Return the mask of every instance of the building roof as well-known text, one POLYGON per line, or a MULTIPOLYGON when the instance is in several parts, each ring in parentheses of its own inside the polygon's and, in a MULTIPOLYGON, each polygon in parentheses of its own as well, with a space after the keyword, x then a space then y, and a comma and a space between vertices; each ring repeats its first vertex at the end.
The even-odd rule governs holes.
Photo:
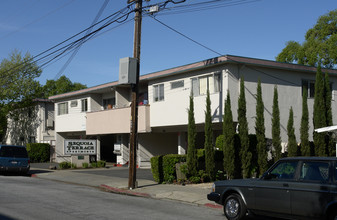
MULTIPOLYGON (((143 75, 140 76, 140 82, 165 77, 169 75, 173 75, 183 73, 189 71, 223 64, 224 63, 231 63, 248 65, 279 69, 284 69, 293 71, 314 72, 318 71, 316 67, 296 64, 286 63, 268 60, 244 57, 229 55, 225 55, 189 64, 160 71, 143 75)), ((52 100, 63 99, 69 97, 85 94, 96 92, 100 90, 108 89, 115 86, 119 85, 118 81, 112 82, 96 86, 80 90, 62 94, 56 95, 48 98, 52 100)), ((337 75, 337 69, 325 69, 321 72, 327 72, 330 74, 337 75)))

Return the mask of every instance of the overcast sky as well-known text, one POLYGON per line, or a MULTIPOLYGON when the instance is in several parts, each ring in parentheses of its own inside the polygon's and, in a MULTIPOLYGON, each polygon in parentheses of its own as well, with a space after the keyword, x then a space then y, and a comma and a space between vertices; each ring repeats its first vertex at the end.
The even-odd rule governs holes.
MULTIPOLYGON (((164 9, 155 14, 155 18, 179 32, 212 50, 209 50, 181 36, 149 16, 144 16, 142 30, 141 61, 141 75, 146 74, 215 57, 219 54, 227 54, 262 59, 273 60, 284 47, 287 41, 292 40, 302 43, 307 30, 314 26, 319 16, 337 8, 336 0, 221 0, 215 1, 211 4, 204 4, 212 0, 187 0, 183 3, 179 4, 168 3, 164 9)), ((10 53, 16 49, 24 54, 28 52, 37 59, 43 57, 38 55, 89 27, 97 16, 103 7, 104 0, 1 0, 0 5, 0 60, 7 58, 10 53)), ((64 71, 60 72, 73 52, 66 53, 47 64, 54 57, 52 56, 38 62, 39 65, 43 65, 43 73, 39 79, 42 85, 49 79, 57 79, 61 73, 71 79, 72 82, 79 82, 90 87, 118 80, 119 59, 133 55, 133 38, 134 24, 133 20, 134 12, 128 18, 124 17, 117 23, 112 24, 83 44, 64 71)), ((110 0, 104 9, 98 21, 126 7, 128 0, 110 0)), ((143 6, 163 2, 158 0, 153 0, 148 3, 144 2, 143 6)), ((73 42, 80 37, 69 40, 66 44, 73 42)))

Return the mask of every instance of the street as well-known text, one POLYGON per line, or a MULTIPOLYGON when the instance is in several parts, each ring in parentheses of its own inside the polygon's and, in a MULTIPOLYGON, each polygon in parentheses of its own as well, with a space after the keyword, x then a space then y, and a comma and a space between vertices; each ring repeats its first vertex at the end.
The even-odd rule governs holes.
POLYGON ((36 220, 43 219, 142 219, 224 219, 222 211, 208 208, 195 206, 181 203, 162 200, 143 198, 110 193, 101 191, 97 188, 71 184, 34 178, 18 176, 6 176, 0 175, 0 181, 1 185, 0 192, 0 219, 9 220, 32 219, 36 220))

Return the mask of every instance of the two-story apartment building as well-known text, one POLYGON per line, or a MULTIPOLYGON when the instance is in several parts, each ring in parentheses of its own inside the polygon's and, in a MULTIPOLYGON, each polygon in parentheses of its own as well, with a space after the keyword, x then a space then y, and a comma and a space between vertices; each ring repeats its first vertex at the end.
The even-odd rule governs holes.
POLYGON ((55 125, 54 116, 54 104, 51 100, 47 99, 34 99, 32 105, 23 109, 18 109, 12 112, 8 115, 6 136, 5 137, 5 144, 11 144, 24 145, 27 143, 47 143, 51 145, 51 161, 55 160, 54 148, 55 150, 55 136, 54 123, 55 125))
MULTIPOLYGON (((149 166, 150 158, 155 155, 171 153, 185 154, 187 147, 187 133, 189 97, 193 93, 194 99, 195 118, 198 133, 197 142, 197 147, 203 147, 203 130, 206 93, 209 89, 212 106, 213 128, 216 137, 222 133, 222 121, 224 109, 224 102, 229 90, 232 104, 233 120, 237 121, 237 105, 240 88, 240 78, 244 77, 245 82, 247 109, 247 116, 250 133, 255 133, 255 114, 257 81, 261 80, 263 100, 265 107, 265 114, 266 138, 271 138, 271 126, 273 95, 275 84, 278 88, 281 126, 281 134, 282 142, 287 143, 287 134, 286 130, 290 106, 294 111, 294 121, 297 140, 299 142, 299 129, 302 110, 302 88, 308 88, 308 103, 310 119, 310 134, 312 134, 313 91, 316 71, 314 67, 227 55, 140 76, 140 92, 138 126, 138 165, 143 166, 149 166)), ((57 161, 70 160, 77 160, 76 156, 66 155, 64 146, 65 140, 72 139, 97 140, 97 149, 94 155, 97 159, 101 159, 122 164, 127 163, 129 158, 128 152, 130 125, 130 114, 131 91, 129 85, 121 85, 116 82, 109 83, 77 91, 50 97, 55 103, 56 145, 57 161)), ((337 70, 322 70, 329 73, 332 87, 332 108, 335 122, 337 105, 335 98, 337 87, 337 70)))

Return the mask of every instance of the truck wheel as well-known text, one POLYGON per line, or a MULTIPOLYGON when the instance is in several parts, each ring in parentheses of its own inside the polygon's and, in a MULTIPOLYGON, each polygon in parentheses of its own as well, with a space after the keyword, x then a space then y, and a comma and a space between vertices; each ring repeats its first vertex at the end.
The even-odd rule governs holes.
POLYGON ((243 219, 246 215, 247 209, 246 211, 246 207, 241 197, 237 194, 230 194, 226 199, 224 203, 224 213, 228 220, 239 220, 243 219))

